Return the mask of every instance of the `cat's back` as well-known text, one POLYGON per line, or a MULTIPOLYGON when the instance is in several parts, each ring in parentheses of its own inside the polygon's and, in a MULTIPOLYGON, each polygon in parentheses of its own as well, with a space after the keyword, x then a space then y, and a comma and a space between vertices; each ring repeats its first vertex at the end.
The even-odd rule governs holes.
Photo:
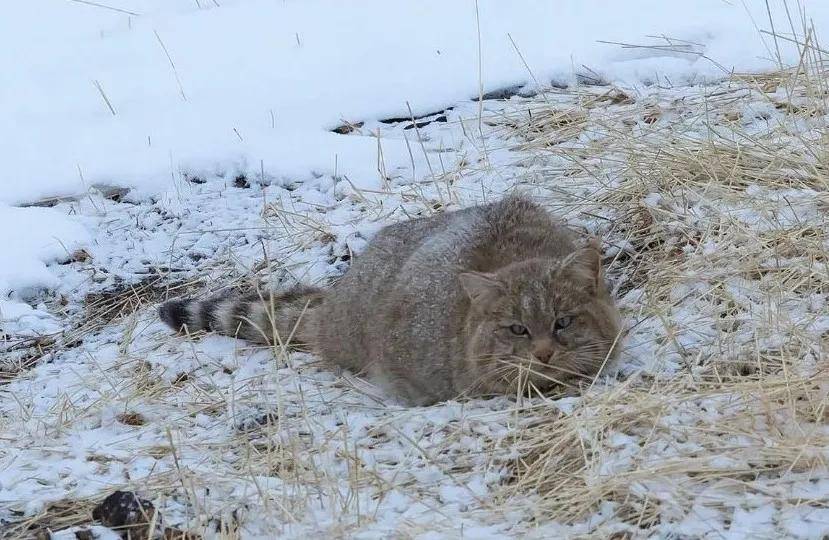
POLYGON ((528 196, 512 195, 498 201, 454 211, 399 222, 382 228, 371 241, 362 258, 373 265, 377 263, 388 263, 397 268, 402 267, 412 256, 419 255, 426 259, 432 258, 443 259, 449 255, 490 248, 496 251, 500 250, 512 259, 521 258, 517 250, 532 251, 536 257, 539 251, 566 252, 572 248, 573 235, 556 219, 528 196))
POLYGON ((468 247, 469 269, 479 271, 489 272, 515 262, 537 257, 560 258, 572 253, 576 248, 575 235, 558 219, 528 197, 520 196, 511 196, 485 207, 484 226, 480 227, 479 233, 468 247))
POLYGON ((357 257, 348 272, 335 284, 320 315, 323 319, 318 327, 322 355, 335 363, 356 370, 383 364, 385 373, 391 363, 399 369, 426 370, 412 379, 435 381, 436 386, 452 381, 443 367, 426 361, 427 357, 444 361, 456 353, 452 350, 459 312, 466 298, 460 289, 457 274, 468 270, 488 271, 524 258, 569 253, 572 249, 572 238, 569 232, 542 208, 527 197, 511 196, 497 202, 401 222, 384 227, 372 239, 364 252, 357 257))
POLYGON ((395 304, 399 295, 401 277, 409 275, 415 290, 428 288, 429 283, 439 278, 423 268, 407 273, 406 268, 412 260, 429 253, 436 254, 430 259, 435 262, 446 253, 451 252, 448 235, 473 228, 472 223, 478 221, 482 212, 482 207, 471 207, 455 212, 449 212, 404 221, 386 226, 376 233, 364 251, 356 257, 350 269, 335 283, 319 315, 318 332, 320 353, 330 361, 358 371, 372 361, 371 352, 387 339, 383 332, 393 326, 399 310, 395 304), (443 249, 434 250, 435 243, 442 245, 443 249))
POLYGON ((366 250, 357 257, 351 269, 337 284, 335 296, 350 304, 359 302, 375 305, 382 299, 387 299, 395 289, 403 289, 417 295, 426 294, 447 294, 458 285, 452 276, 465 270, 490 271, 519 260, 542 256, 555 257, 564 256, 574 250, 573 235, 561 223, 535 202, 524 196, 509 196, 496 202, 399 222, 382 228, 369 243, 366 250))

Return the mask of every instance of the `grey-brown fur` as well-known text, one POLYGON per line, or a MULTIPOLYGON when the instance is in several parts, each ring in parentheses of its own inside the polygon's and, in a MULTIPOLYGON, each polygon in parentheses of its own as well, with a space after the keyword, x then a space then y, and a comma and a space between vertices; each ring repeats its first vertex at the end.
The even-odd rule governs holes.
POLYGON ((369 375, 412 404, 427 404, 460 396, 512 392, 527 381, 543 391, 557 382, 569 383, 594 376, 615 351, 611 349, 619 333, 619 314, 603 281, 598 246, 576 247, 575 236, 536 204, 524 197, 509 197, 496 203, 393 224, 382 229, 339 281, 327 291, 301 286, 277 293, 219 297, 202 302, 188 300, 168 302, 161 309, 161 318, 172 327, 211 330, 260 342, 287 341, 306 343, 328 363, 369 375), (522 327, 528 335, 514 333, 522 327))

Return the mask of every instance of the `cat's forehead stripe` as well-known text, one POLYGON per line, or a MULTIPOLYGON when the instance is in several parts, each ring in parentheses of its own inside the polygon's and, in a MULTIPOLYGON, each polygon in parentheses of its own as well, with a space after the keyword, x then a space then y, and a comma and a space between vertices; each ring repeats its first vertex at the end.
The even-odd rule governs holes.
POLYGON ((521 307, 522 307, 524 311, 530 311, 532 308, 532 297, 529 295, 524 295, 521 299, 521 307))
POLYGON ((541 314, 545 314, 549 311, 554 309, 556 303, 553 295, 542 282, 537 282, 526 288, 520 296, 520 308, 526 313, 541 314))

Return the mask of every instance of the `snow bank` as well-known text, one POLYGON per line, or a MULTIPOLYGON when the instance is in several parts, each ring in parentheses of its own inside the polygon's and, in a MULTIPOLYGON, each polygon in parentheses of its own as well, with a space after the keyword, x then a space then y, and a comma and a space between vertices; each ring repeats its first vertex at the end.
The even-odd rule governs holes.
MULTIPOLYGON (((0 32, 5 38, 0 59, 3 79, 0 115, 14 128, 0 150, 6 170, 1 200, 14 203, 40 197, 84 191, 84 183, 104 182, 160 188, 181 170, 260 169, 260 160, 271 174, 305 177, 312 170, 333 172, 336 155, 338 169, 360 183, 376 180, 376 141, 340 137, 328 131, 341 121, 408 115, 407 101, 416 114, 433 110, 479 94, 478 41, 475 3, 432 0, 405 3, 374 0, 354 2, 242 0, 204 1, 122 1, 105 3, 136 15, 75 2, 57 0, 50 2, 16 2, 5 10, 0 32)), ((532 80, 510 37, 539 82, 571 79, 574 72, 597 73, 608 79, 632 80, 723 75, 723 71, 771 68, 774 49, 754 25, 769 26, 764 2, 757 2, 751 16, 742 6, 715 0, 683 3, 642 0, 609 3, 599 0, 479 2, 483 82, 484 91, 532 80), (662 49, 626 49, 600 41, 658 45, 662 49), (688 54, 664 50, 665 40, 646 36, 667 36, 688 54)), ((817 21, 829 20, 829 6, 815 3, 808 8, 817 21)), ((402 155, 389 148, 386 158, 409 158, 401 147, 402 155)), ((786 60, 796 60, 794 49, 784 46, 786 60)), ((787 27, 781 11, 777 26, 787 27)))
POLYGON ((36 309, 29 304, 37 305, 36 288, 54 287, 57 283, 55 275, 47 270, 46 263, 69 258, 73 250, 89 240, 89 235, 81 224, 49 208, 14 208, 0 204, 0 237, 2 241, 0 252, 0 320, 4 321, 0 329, 0 334, 34 335, 54 332, 58 329, 44 309, 36 309), (11 291, 15 291, 15 298, 23 299, 27 302, 9 300, 8 296, 11 291))
MULTIPOLYGON (((732 69, 743 70, 773 68, 776 48, 758 29, 769 25, 764 1, 750 2, 750 7, 713 0, 683 3, 642 0, 609 3, 601 0, 490 2, 427 0, 405 3, 374 0, 355 2, 244 0, 109 0, 98 5, 80 1, 44 0, 7 5, 0 20, 0 116, 6 129, 1 149, 0 203, 18 204, 49 196, 77 194, 98 183, 130 187, 145 195, 170 189, 183 172, 199 175, 265 174, 269 177, 303 180, 313 173, 347 175, 358 187, 378 186, 377 141, 371 137, 345 137, 329 132, 343 120, 375 119, 430 112, 489 90, 517 84, 573 80, 577 73, 618 81, 676 81, 719 76, 732 69), (652 44, 653 48, 627 48, 605 42, 652 44)), ((410 156, 403 140, 382 141, 385 171, 408 163, 410 156)), ((6 260, 5 275, 23 279, 43 258, 17 258, 6 260)), ((829 5, 813 2, 807 6, 819 29, 829 24, 829 5)), ((784 62, 796 60, 795 48, 780 44, 784 62)), ((789 28, 782 8, 773 7, 778 27, 789 28)), ((22 244, 38 245, 40 232, 33 232, 22 244)), ((0 208, 6 222, 30 210, 10 214, 0 208)))

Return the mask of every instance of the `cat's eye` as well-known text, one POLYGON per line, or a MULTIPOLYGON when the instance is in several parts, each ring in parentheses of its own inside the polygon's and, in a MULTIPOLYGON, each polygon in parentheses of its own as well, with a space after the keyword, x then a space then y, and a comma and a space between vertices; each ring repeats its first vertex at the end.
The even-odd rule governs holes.
POLYGON ((511 333, 517 336, 529 336, 529 331, 525 326, 518 324, 513 324, 508 327, 511 333))
POLYGON ((564 329, 568 327, 572 324, 573 318, 572 316, 566 316, 558 318, 555 322, 554 327, 555 331, 559 331, 564 329))

